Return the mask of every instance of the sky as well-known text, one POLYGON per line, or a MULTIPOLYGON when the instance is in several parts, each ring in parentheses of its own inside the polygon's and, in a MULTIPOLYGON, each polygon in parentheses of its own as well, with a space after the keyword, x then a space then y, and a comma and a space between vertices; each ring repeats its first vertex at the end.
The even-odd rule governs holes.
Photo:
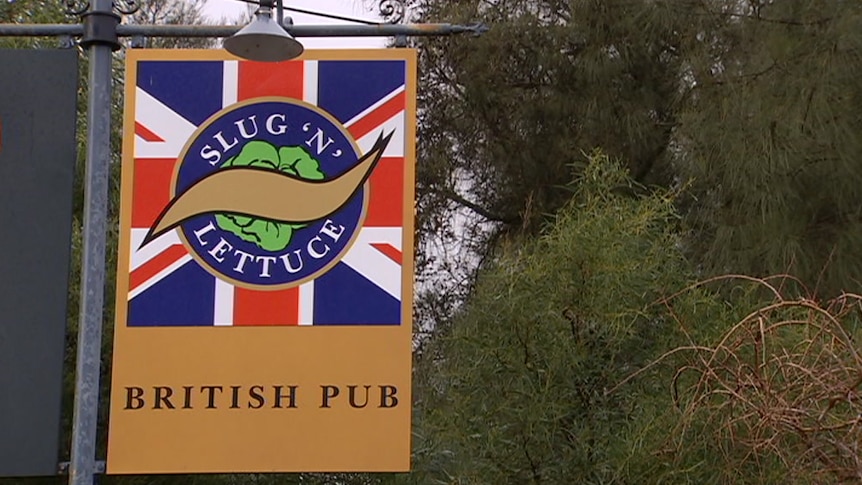
MULTIPOLYGON (((358 0, 284 0, 284 6, 289 7, 373 21, 380 21, 377 8, 378 1, 358 0)), ((353 38, 299 38, 306 49, 335 48, 376 48, 385 47, 387 39, 383 37, 357 37, 353 38)), ((213 19, 225 18, 232 19, 238 18, 249 9, 254 10, 254 6, 238 0, 207 0, 203 12, 213 19)), ((347 22, 285 11, 285 16, 293 17, 294 25, 350 24, 347 22)))

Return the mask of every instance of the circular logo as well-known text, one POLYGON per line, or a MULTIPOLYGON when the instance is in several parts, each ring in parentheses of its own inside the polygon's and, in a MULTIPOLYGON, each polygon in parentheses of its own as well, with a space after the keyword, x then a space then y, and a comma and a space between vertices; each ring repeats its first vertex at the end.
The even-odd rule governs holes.
MULTIPOLYGON (((347 172, 360 160, 360 152, 354 140, 337 120, 313 105, 286 98, 257 98, 227 108, 217 113, 203 124, 187 144, 178 160, 172 184, 172 199, 187 191, 204 178, 212 178, 215 172, 243 168, 258 176, 247 183, 237 180, 210 195, 213 207, 219 206, 218 198, 225 201, 242 200, 247 207, 256 207, 260 213, 314 213, 315 207, 326 204, 325 198, 331 196, 318 188, 347 172), (294 185, 280 191, 267 180, 292 178, 294 185)), ((210 212, 184 220, 177 228, 181 239, 192 255, 202 266, 216 276, 240 286, 269 290, 288 288, 317 277, 338 262, 352 243, 365 217, 367 201, 367 186, 352 188, 352 196, 334 212, 318 219, 297 221, 274 220, 254 213, 210 212)))

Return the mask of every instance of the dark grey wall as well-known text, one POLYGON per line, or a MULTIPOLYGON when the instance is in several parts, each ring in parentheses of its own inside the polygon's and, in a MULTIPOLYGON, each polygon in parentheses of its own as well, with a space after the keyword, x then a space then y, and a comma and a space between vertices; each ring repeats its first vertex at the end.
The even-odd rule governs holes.
POLYGON ((52 475, 57 473, 64 348, 69 269, 74 167, 76 159, 75 123, 76 119, 77 52, 69 50, 0 50, 0 477, 52 475))

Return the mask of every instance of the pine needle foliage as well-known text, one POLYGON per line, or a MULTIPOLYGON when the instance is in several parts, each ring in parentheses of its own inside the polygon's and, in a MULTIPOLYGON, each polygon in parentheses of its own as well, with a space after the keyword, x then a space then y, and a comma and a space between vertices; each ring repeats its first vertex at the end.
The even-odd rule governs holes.
POLYGON ((862 182, 862 87, 856 78, 862 67, 862 3, 836 0, 786 0, 778 2, 716 2, 714 16, 725 19, 716 35, 720 51, 710 58, 690 59, 693 92, 679 117, 679 157, 675 164, 681 177, 694 180, 697 200, 689 206, 689 221, 693 229, 692 252, 710 273, 741 272, 760 276, 778 273, 798 274, 815 291, 826 296, 860 288, 862 223, 858 193, 862 182))
MULTIPOLYGON (((0 4, 0 23, 16 24, 21 23, 76 23, 77 19, 63 14, 63 10, 60 2, 44 0, 3 0, 0 4)), ((28 38, 14 37, 1 37, 0 42, 0 48, 9 49, 34 48, 58 48, 61 43, 58 38, 46 37, 32 37, 28 38)))
POLYGON ((596 152, 574 185, 572 199, 538 237, 505 243, 480 273, 472 300, 423 349, 416 363, 414 472, 386 483, 447 484, 780 484, 859 483, 860 473, 862 362, 856 342, 862 335, 862 297, 851 295, 820 303, 800 281, 786 276, 763 279, 732 275, 691 284, 694 274, 683 254, 673 191, 633 197, 629 191, 634 184, 623 167, 596 152))
MULTIPOLYGON (((665 411, 672 408, 665 383, 657 379, 639 379, 624 392, 608 393, 609 389, 679 341, 675 321, 655 302, 685 286, 689 275, 677 235, 673 193, 662 193, 635 199, 619 189, 633 186, 624 168, 597 153, 579 178, 573 197, 539 239, 504 246, 480 274, 473 298, 442 335, 425 349, 417 365, 417 416, 415 472, 405 479, 411 483, 507 484, 546 483, 646 483, 642 472, 660 473, 660 465, 649 455, 662 441, 665 411)), ((720 307, 698 307, 705 317, 720 307)))
POLYGON ((495 233, 536 233, 568 200, 569 169, 584 170, 583 153, 598 148, 624 162, 637 182, 669 188, 690 183, 691 193, 679 206, 686 226, 686 252, 706 277, 732 272, 759 276, 790 272, 826 298, 860 287, 862 228, 857 192, 862 178, 862 124, 858 73, 862 67, 862 3, 843 0, 495 0, 415 0, 422 21, 485 22, 493 29, 479 38, 448 38, 420 40, 420 110, 419 220, 421 237, 474 242, 480 254, 496 243, 495 233), (494 232, 475 224, 454 235, 446 225, 446 215, 459 208, 474 212, 482 220, 494 222, 494 232))
POLYGON ((482 21, 494 27, 480 38, 437 38, 422 41, 420 55, 420 153, 420 209, 463 204, 489 220, 538 231, 547 216, 568 201, 569 193, 559 187, 568 183, 572 164, 585 165, 582 153, 600 146, 608 155, 627 161, 636 179, 643 182, 662 164, 670 136, 680 68, 676 47, 681 36, 694 31, 687 17, 684 24, 653 2, 613 0, 593 1, 470 0, 457 2, 417 1, 422 21, 469 22, 482 21))

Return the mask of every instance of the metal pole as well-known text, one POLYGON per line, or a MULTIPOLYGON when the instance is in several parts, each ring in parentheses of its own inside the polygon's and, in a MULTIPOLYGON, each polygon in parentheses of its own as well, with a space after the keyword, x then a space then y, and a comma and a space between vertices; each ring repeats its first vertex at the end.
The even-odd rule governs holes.
POLYGON ((82 273, 80 282, 81 298, 77 347, 76 378, 69 485, 91 485, 94 480, 99 393, 105 274, 105 255, 107 220, 110 152, 112 44, 104 38, 116 37, 115 25, 110 33, 113 7, 111 0, 92 0, 90 9, 85 18, 85 39, 89 59, 88 86, 88 116, 84 194, 83 245, 82 273))
POLYGON ((284 14, 283 0, 276 0, 276 18, 278 26, 284 26, 284 14))
MULTIPOLYGON (((402 35, 407 36, 439 36, 465 34, 472 34, 481 35, 487 31, 488 27, 482 24, 464 25, 442 24, 412 24, 394 25, 390 24, 368 25, 297 25, 283 26, 291 35, 298 38, 303 37, 389 37, 402 35)), ((144 25, 124 24, 117 27, 118 36, 142 35, 148 37, 229 37, 238 31, 241 27, 236 26, 180 25, 144 25)))
MULTIPOLYGON (((462 25, 439 23, 441 24, 412 24, 394 25, 390 24, 370 25, 296 25, 284 26, 293 37, 354 37, 441 36, 465 34, 480 35, 488 31, 488 26, 481 24, 462 25)), ((230 37, 243 27, 239 26, 181 25, 152 25, 124 24, 115 28, 119 37, 133 37, 137 36, 152 37, 201 38, 219 38, 230 37)), ((0 37, 13 36, 50 36, 61 35, 78 36, 85 32, 81 24, 0 24, 0 37)))

